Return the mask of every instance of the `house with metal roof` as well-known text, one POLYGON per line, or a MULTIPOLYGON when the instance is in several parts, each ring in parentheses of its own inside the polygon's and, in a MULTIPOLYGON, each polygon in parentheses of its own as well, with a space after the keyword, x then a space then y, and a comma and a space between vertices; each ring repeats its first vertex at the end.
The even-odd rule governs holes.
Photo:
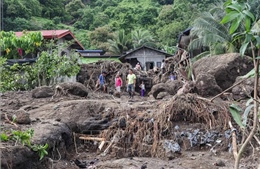
MULTIPOLYGON (((66 41, 74 41, 74 42, 70 47, 71 49, 84 50, 84 48, 82 44, 77 40, 73 33, 69 30, 39 30, 41 33, 44 39, 49 39, 47 40, 53 39, 57 39, 59 43, 66 41)), ((22 36, 25 32, 15 32, 16 36, 18 37, 22 36)))
POLYGON ((133 68, 139 62, 142 68, 142 69, 147 71, 154 68, 155 67, 159 67, 160 69, 162 62, 162 60, 168 57, 174 56, 163 51, 159 50, 147 46, 143 46, 131 51, 129 51, 124 55, 120 57, 119 58, 120 61, 130 63, 132 66, 133 68))
MULTIPOLYGON (((84 48, 82 44, 77 40, 73 33, 69 30, 40 30, 36 32, 41 32, 42 35, 45 40, 49 40, 54 39, 57 44, 62 44, 65 42, 73 41, 72 42, 72 44, 66 48, 61 50, 59 50, 59 55, 65 55, 63 54, 69 55, 71 50, 84 50, 84 48)), ((22 36, 22 35, 27 32, 15 32, 16 36, 18 37, 22 36)))

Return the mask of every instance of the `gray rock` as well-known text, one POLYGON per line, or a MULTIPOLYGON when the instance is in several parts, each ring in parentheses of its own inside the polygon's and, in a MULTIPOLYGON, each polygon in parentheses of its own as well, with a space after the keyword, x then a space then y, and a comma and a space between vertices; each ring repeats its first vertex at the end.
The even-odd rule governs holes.
POLYGON ((19 114, 18 114, 16 118, 16 122, 19 124, 30 124, 31 122, 30 115, 27 113, 21 113, 19 114))
POLYGON ((195 89, 196 93, 197 93, 202 96, 206 97, 210 96, 214 96, 222 92, 222 90, 218 85, 216 82, 215 77, 209 74, 207 74, 202 73, 198 75, 196 79, 196 85, 195 89))
POLYGON ((196 80, 200 73, 201 74, 208 74, 213 76, 218 86, 223 90, 227 89, 228 87, 232 86, 238 76, 242 76, 246 74, 253 68, 253 64, 252 60, 248 57, 241 57, 240 54, 236 53, 227 53, 229 54, 218 55, 200 59, 193 64, 193 72, 196 78, 196 80))

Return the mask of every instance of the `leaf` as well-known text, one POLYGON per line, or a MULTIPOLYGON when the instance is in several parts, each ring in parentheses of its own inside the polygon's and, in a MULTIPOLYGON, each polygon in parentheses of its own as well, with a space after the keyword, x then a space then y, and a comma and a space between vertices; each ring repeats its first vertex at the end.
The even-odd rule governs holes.
POLYGON ((239 26, 240 23, 237 18, 236 20, 232 22, 229 33, 232 34, 236 31, 239 26))
POLYGON ((247 10, 243 10, 242 13, 243 13, 247 16, 253 20, 251 21, 255 21, 255 17, 254 16, 251 12, 247 10))
POLYGON ((242 123, 245 127, 247 123, 247 119, 249 112, 250 114, 251 109, 255 106, 252 104, 248 106, 247 106, 243 114, 242 119, 242 123))
POLYGON ((257 42, 256 46, 259 48, 260 48, 260 37, 258 36, 254 36, 257 42))
POLYGON ((246 102, 246 106, 249 106, 252 101, 253 103, 253 98, 251 98, 246 102))
POLYGON ((245 128, 245 127, 242 122, 241 119, 240 113, 242 109, 237 106, 238 105, 233 104, 231 105, 230 105, 229 109, 233 118, 238 125, 243 129, 245 128))
POLYGON ((227 6, 226 8, 228 8, 234 10, 238 12, 241 12, 241 8, 242 9, 240 5, 238 4, 232 3, 232 4, 227 6))
POLYGON ((237 18, 239 14, 238 12, 234 11, 233 11, 229 13, 222 19, 223 20, 219 23, 223 24, 227 23, 237 18))
POLYGON ((243 43, 243 44, 240 49, 240 53, 243 57, 246 50, 249 43, 248 41, 247 43, 243 43))
POLYGON ((47 149, 48 148, 48 144, 46 143, 44 147, 43 148, 43 149, 47 149))
POLYGON ((255 70, 253 69, 245 75, 240 78, 246 78, 253 77, 255 74, 255 70))
POLYGON ((249 32, 250 30, 251 23, 251 19, 247 17, 246 16, 245 23, 246 32, 249 32))

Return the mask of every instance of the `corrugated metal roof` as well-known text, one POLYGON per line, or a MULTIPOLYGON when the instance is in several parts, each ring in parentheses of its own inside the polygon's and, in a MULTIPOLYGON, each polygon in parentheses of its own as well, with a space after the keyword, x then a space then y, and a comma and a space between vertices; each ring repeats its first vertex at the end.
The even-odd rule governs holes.
MULTIPOLYGON (((76 39, 73 33, 69 30, 39 30, 39 32, 41 32, 44 39, 51 39, 55 38, 59 39, 64 37, 68 35, 72 37, 80 47, 82 51, 83 49, 84 51, 84 48, 82 44, 76 39)), ((15 32, 15 33, 17 37, 21 37, 22 36, 24 32, 15 32)), ((32 32, 34 31, 30 31, 28 32, 32 32)))

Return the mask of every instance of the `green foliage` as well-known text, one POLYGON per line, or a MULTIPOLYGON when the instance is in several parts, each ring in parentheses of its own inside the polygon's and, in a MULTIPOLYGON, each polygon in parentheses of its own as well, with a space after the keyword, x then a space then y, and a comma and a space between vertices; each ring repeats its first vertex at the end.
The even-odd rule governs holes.
POLYGON ((102 49, 106 51, 109 51, 109 43, 107 41, 108 39, 112 39, 113 38, 113 34, 111 28, 108 26, 105 26, 97 28, 95 30, 89 33, 89 39, 91 43, 91 48, 102 49))
MULTIPOLYGON (((203 1, 197 0, 118 0, 98 0, 94 1, 84 0, 58 0, 54 1, 50 0, 10 0, 4 4, 4 29, 7 30, 17 31, 28 30, 51 29, 63 29, 68 27, 76 32, 76 36, 81 37, 77 34, 82 34, 80 30, 87 32, 92 31, 87 38, 86 42, 83 37, 82 39, 88 48, 99 48, 108 51, 109 49, 108 39, 112 39, 111 35, 114 34, 120 30, 124 30, 131 42, 131 31, 141 29, 149 31, 156 43, 157 47, 166 45, 169 46, 175 46, 177 41, 178 34, 182 31, 191 26, 192 22, 199 12, 208 10, 212 4, 218 2, 218 0, 207 0, 203 1), (100 29, 102 31, 109 26, 108 34, 102 38, 104 40, 100 41, 97 34, 100 29)), ((256 6, 253 11, 258 13, 258 9, 256 6)), ((257 4, 257 0, 253 0, 255 4, 257 4)))
POLYGON ((9 140, 9 138, 7 134, 5 133, 1 133, 0 140, 5 142, 9 140))
POLYGON ((121 30, 117 32, 116 33, 113 38, 114 39, 109 39, 108 42, 110 46, 109 50, 111 53, 118 54, 122 54, 129 50, 131 46, 131 42, 129 37, 130 36, 126 34, 124 30, 121 30))
POLYGON ((14 33, 15 32, 7 32, 1 31, 0 34, 0 44, 1 52, 3 53, 3 57, 10 59, 12 59, 23 58, 26 54, 33 53, 34 53, 37 48, 41 46, 43 37, 42 36, 40 32, 24 32, 24 33, 21 37, 17 37, 14 33), (21 57, 19 54, 18 49, 22 49, 24 52, 21 57))
POLYGON ((31 142, 30 141, 34 133, 34 130, 30 129, 29 129, 25 131, 17 130, 12 130, 12 140, 13 138, 16 142, 17 143, 15 144, 20 143, 23 145, 27 144, 30 148, 31 144, 31 142))
POLYGON ((29 129, 24 131, 18 130, 11 130, 11 133, 9 137, 6 133, 2 133, 0 139, 2 140, 0 141, 5 141, 14 140, 15 142, 15 147, 18 144, 22 144, 24 147, 25 145, 27 146, 32 149, 32 150, 37 152, 39 156, 39 159, 42 160, 48 153, 47 148, 48 150, 48 146, 47 142, 45 145, 39 145, 37 144, 31 145, 31 140, 34 134, 34 130, 33 129, 29 129))
POLYGON ((33 66, 33 70, 31 71, 35 72, 35 76, 36 76, 38 81, 38 85, 42 86, 43 85, 49 85, 57 82, 58 77, 66 76, 70 77, 75 75, 79 72, 80 68, 78 64, 78 61, 79 57, 77 53, 73 51, 68 55, 65 55, 59 56, 59 50, 65 48, 70 45, 68 44, 63 44, 63 46, 57 46, 52 42, 46 46, 48 50, 49 51, 45 51, 41 52, 40 56, 37 60, 35 64, 33 66))
POLYGON ((62 55, 61 57, 59 52, 65 51, 72 42, 68 43, 58 46, 52 40, 52 43, 42 45, 42 37, 41 33, 37 32, 24 33, 24 35, 19 38, 16 37, 13 32, 3 32, 3 30, 0 34, 0 46, 2 50, 3 57, 0 57, 0 67, 1 71, 0 78, 0 90, 1 92, 13 90, 26 90, 34 88, 35 86, 48 85, 56 83, 58 78, 66 76, 70 77, 76 75, 80 68, 78 62, 79 56, 75 51, 71 51, 68 56, 62 55), (37 50, 45 50, 40 52, 40 56, 33 65, 27 64, 20 65, 16 63, 17 64, 10 65, 6 64, 7 59, 12 58, 12 59, 29 56, 37 50), (22 48, 25 54, 20 57, 17 49, 22 48))
POLYGON ((136 30, 132 31, 131 36, 132 34, 131 38, 133 46, 134 49, 145 45, 145 46, 156 47, 154 38, 153 37, 151 33, 147 30, 139 29, 140 30, 136 30))
POLYGON ((245 129, 246 126, 244 125, 241 119, 241 115, 242 109, 236 105, 235 104, 231 104, 233 105, 230 105, 229 109, 233 118, 238 125, 243 129, 245 129))
POLYGON ((70 13, 73 17, 78 17, 80 16, 78 11, 79 9, 83 9, 85 6, 82 2, 81 0, 73 0, 71 1, 65 6, 66 12, 70 13))
POLYGON ((47 148, 48 148, 48 144, 47 143, 44 145, 34 145, 31 147, 34 152, 35 150, 38 154, 40 158, 40 160, 42 160, 44 156, 48 155, 47 148))

